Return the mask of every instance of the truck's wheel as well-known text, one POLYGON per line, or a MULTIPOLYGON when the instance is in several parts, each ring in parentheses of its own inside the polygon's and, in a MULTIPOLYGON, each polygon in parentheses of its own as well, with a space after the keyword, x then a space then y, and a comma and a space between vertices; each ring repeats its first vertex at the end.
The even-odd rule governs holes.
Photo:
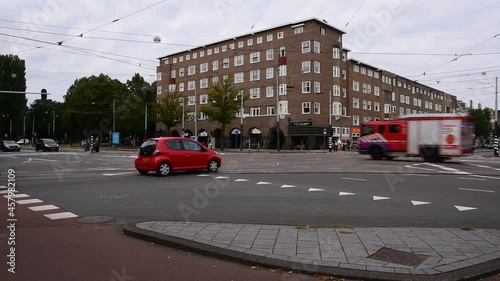
POLYGON ((374 160, 378 160, 382 159, 383 153, 382 148, 378 146, 377 146, 370 148, 370 154, 372 159, 374 160))

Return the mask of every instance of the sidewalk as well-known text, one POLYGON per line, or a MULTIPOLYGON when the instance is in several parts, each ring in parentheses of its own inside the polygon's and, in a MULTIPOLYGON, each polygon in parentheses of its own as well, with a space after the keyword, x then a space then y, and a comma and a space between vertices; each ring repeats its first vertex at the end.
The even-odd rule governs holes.
POLYGON ((312 274, 319 273, 354 279, 371 280, 471 280, 493 274, 500 271, 500 230, 486 229, 467 230, 443 228, 396 227, 358 228, 314 228, 273 225, 152 221, 125 226, 124 232, 129 235, 156 243, 253 265, 259 265, 312 274))

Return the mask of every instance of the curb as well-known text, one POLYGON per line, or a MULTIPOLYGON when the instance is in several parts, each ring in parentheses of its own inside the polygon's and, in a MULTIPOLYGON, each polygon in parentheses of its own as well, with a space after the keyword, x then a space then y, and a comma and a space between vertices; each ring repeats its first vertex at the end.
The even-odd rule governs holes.
POLYGON ((456 270, 452 272, 429 275, 413 275, 398 273, 388 273, 340 268, 286 261, 222 248, 191 240, 154 232, 139 228, 134 224, 129 224, 123 226, 123 233, 129 236, 162 245, 212 257, 254 266, 257 265, 269 268, 280 268, 298 273, 302 273, 311 275, 318 274, 323 274, 342 278, 368 280, 385 280, 389 281, 402 280, 420 281, 465 280, 474 280, 500 273, 500 259, 456 270))

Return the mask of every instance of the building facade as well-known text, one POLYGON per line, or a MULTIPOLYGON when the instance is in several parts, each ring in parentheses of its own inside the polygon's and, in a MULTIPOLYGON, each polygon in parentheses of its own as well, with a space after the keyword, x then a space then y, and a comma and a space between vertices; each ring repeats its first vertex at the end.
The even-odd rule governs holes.
MULTIPOLYGON (((207 137, 213 137, 217 147, 224 136, 228 147, 238 148, 243 143, 245 147, 278 148, 295 149, 319 149, 328 147, 328 137, 331 133, 334 141, 347 141, 356 142, 359 137, 361 122, 369 120, 394 119, 403 114, 431 112, 448 112, 445 103, 450 95, 376 67, 348 58, 349 50, 342 46, 344 32, 318 19, 307 19, 240 36, 159 58, 160 64, 157 69, 157 99, 177 90, 181 94, 186 110, 191 113, 184 125, 173 129, 170 135, 177 135, 184 130, 189 135, 197 135, 202 142, 207 142, 207 137), (200 111, 201 107, 209 105, 208 94, 211 85, 229 77, 233 85, 244 89, 244 94, 249 97, 243 106, 243 118, 239 117, 222 132, 219 124, 209 121, 200 111)), ((157 126, 157 132, 166 130, 160 122, 157 126)))

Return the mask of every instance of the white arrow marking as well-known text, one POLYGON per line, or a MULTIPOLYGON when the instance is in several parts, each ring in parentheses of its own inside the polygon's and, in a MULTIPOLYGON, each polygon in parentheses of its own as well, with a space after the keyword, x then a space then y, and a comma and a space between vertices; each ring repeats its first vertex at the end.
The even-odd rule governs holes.
POLYGON ((377 196, 373 196, 373 200, 377 201, 378 200, 387 200, 392 198, 389 197, 385 197, 377 196))
POLYGON ((257 185, 268 185, 272 183, 269 182, 258 182, 257 185))
POLYGON ((287 185, 285 184, 280 187, 282 188, 292 188, 297 186, 294 185, 287 185))
POLYGON ((202 174, 198 175, 198 177, 209 177, 209 175, 205 174, 202 174))
POLYGON ((235 182, 247 182, 250 180, 246 179, 236 179, 235 182))
POLYGON ((342 196, 355 195, 355 193, 341 192, 339 192, 339 196, 342 196))
POLYGON ((460 211, 465 211, 478 209, 473 207, 457 206, 455 205, 454 207, 458 209, 460 211))
POLYGON ((105 176, 113 176, 122 175, 135 173, 137 172, 124 172, 122 173, 115 173, 113 174, 109 173, 105 173, 101 175, 105 176))
POLYGON ((27 163, 32 161, 31 157, 30 159, 29 157, 28 160, 21 163, 27 163))
POLYGON ((215 177, 215 179, 228 179, 228 177, 224 176, 217 176, 219 177, 215 177))
POLYGON ((419 201, 415 201, 413 200, 411 201, 414 206, 423 205, 432 204, 429 202, 419 201))
POLYGON ((341 179, 348 180, 363 181, 367 181, 366 179, 354 178, 345 177, 341 177, 341 179))
POLYGON ((308 191, 310 192, 323 191, 324 191, 324 189, 310 188, 308 191))

